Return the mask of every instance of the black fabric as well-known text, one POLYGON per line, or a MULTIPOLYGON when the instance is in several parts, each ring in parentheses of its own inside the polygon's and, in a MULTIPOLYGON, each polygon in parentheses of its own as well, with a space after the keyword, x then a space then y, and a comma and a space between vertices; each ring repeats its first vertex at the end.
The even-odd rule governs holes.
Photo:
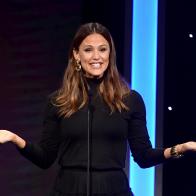
MULTIPOLYGON (((99 196, 106 195, 111 196, 115 195, 118 196, 123 195, 123 196, 127 195, 131 195, 131 191, 129 188, 129 184, 126 175, 123 170, 91 170, 90 181, 90 195, 101 195, 99 196)), ((70 168, 66 168, 64 169, 60 169, 56 179, 53 191, 52 190, 51 195, 55 195, 59 193, 66 195, 85 195, 86 193, 86 169, 70 168)))
MULTIPOLYGON (((136 91, 132 90, 129 97, 125 101, 131 110, 127 111, 111 113, 108 107, 97 93, 97 87, 102 80, 88 80, 88 83, 93 93, 92 105, 93 105, 92 129, 91 138, 92 136, 91 147, 91 170, 114 170, 124 168, 126 155, 127 141, 129 142, 130 148, 135 161, 143 168, 150 167, 165 161, 164 154, 164 149, 153 149, 149 138, 146 126, 146 117, 145 106, 142 97, 136 91)), ((49 98, 45 113, 44 126, 40 142, 36 144, 27 142, 27 143, 24 149, 20 149, 21 154, 23 155, 41 168, 48 168, 56 160, 58 153, 59 155, 58 161, 61 168, 86 168, 87 162, 87 125, 88 127, 87 114, 88 106, 83 108, 68 118, 59 117, 57 113, 58 109, 52 105, 49 98)), ((109 192, 108 187, 115 185, 111 183, 111 178, 107 178, 106 186, 109 192)), ((64 176, 62 181, 57 181, 61 178, 57 178, 56 188, 61 183, 65 184, 64 176)), ((96 183, 98 187, 102 182, 104 178, 100 178, 96 183)), ((68 193, 70 190, 68 187, 65 191, 63 186, 61 186, 61 190, 68 193)), ((84 179, 80 182, 85 186, 85 181, 84 179)), ((129 186, 126 184, 127 190, 129 186)), ((120 185, 119 188, 123 188, 120 185)))

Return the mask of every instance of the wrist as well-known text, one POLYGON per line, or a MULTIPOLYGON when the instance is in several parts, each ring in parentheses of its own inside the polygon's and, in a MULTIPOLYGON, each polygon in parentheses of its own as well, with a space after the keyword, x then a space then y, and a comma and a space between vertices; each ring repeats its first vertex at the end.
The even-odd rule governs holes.
POLYGON ((17 141, 17 135, 13 133, 12 137, 11 138, 11 143, 12 141, 15 145, 17 141))
POLYGON ((171 158, 177 159, 183 157, 184 155, 183 154, 184 150, 183 152, 183 146, 181 144, 177 144, 179 145, 176 145, 172 147, 171 146, 170 153, 171 158))
POLYGON ((19 135, 14 134, 12 140, 12 142, 20 148, 24 148, 26 144, 25 140, 24 140, 18 136, 19 135))

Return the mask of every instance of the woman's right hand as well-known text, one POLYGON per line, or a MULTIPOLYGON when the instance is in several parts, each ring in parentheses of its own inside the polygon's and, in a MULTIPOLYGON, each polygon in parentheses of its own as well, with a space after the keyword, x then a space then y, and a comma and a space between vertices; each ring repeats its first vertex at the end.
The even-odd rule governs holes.
POLYGON ((8 142, 12 142, 18 146, 20 148, 24 148, 26 144, 25 140, 20 137, 14 133, 10 131, 6 130, 0 130, 0 144, 3 144, 8 142))
POLYGON ((7 130, 0 130, 0 143, 2 144, 7 142, 11 142, 15 140, 13 139, 17 136, 15 134, 7 130))

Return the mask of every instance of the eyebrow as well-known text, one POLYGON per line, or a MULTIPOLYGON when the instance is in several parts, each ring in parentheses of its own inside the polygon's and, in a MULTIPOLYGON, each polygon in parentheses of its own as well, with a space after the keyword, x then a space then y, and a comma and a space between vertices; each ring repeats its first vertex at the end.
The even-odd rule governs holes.
MULTIPOLYGON (((84 47, 95 47, 93 45, 85 44, 84 43, 84 47)), ((105 46, 108 47, 110 46, 107 44, 102 44, 97 46, 100 47, 104 46, 105 48, 105 46)))

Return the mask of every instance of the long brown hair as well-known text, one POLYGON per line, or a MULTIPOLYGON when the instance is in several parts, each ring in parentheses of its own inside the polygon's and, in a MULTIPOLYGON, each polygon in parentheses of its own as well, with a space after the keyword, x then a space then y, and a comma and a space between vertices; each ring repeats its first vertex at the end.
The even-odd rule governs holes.
POLYGON ((62 85, 58 91, 56 95, 53 100, 53 104, 59 108, 59 112, 60 116, 64 116, 65 118, 69 117, 88 103, 88 97, 86 87, 86 81, 83 75, 83 71, 76 71, 75 67, 78 65, 73 55, 73 50, 78 51, 81 43, 88 35, 95 33, 101 34, 108 42, 110 47, 109 63, 108 67, 103 76, 103 79, 98 88, 98 92, 105 102, 109 107, 112 113, 116 110, 120 112, 124 109, 125 110, 129 109, 123 101, 126 96, 131 92, 128 85, 123 79, 120 75, 117 69, 116 62, 116 53, 114 43, 112 38, 107 28, 102 25, 98 23, 88 23, 81 26, 76 33, 73 40, 69 51, 68 58, 68 65, 64 74, 62 85))

